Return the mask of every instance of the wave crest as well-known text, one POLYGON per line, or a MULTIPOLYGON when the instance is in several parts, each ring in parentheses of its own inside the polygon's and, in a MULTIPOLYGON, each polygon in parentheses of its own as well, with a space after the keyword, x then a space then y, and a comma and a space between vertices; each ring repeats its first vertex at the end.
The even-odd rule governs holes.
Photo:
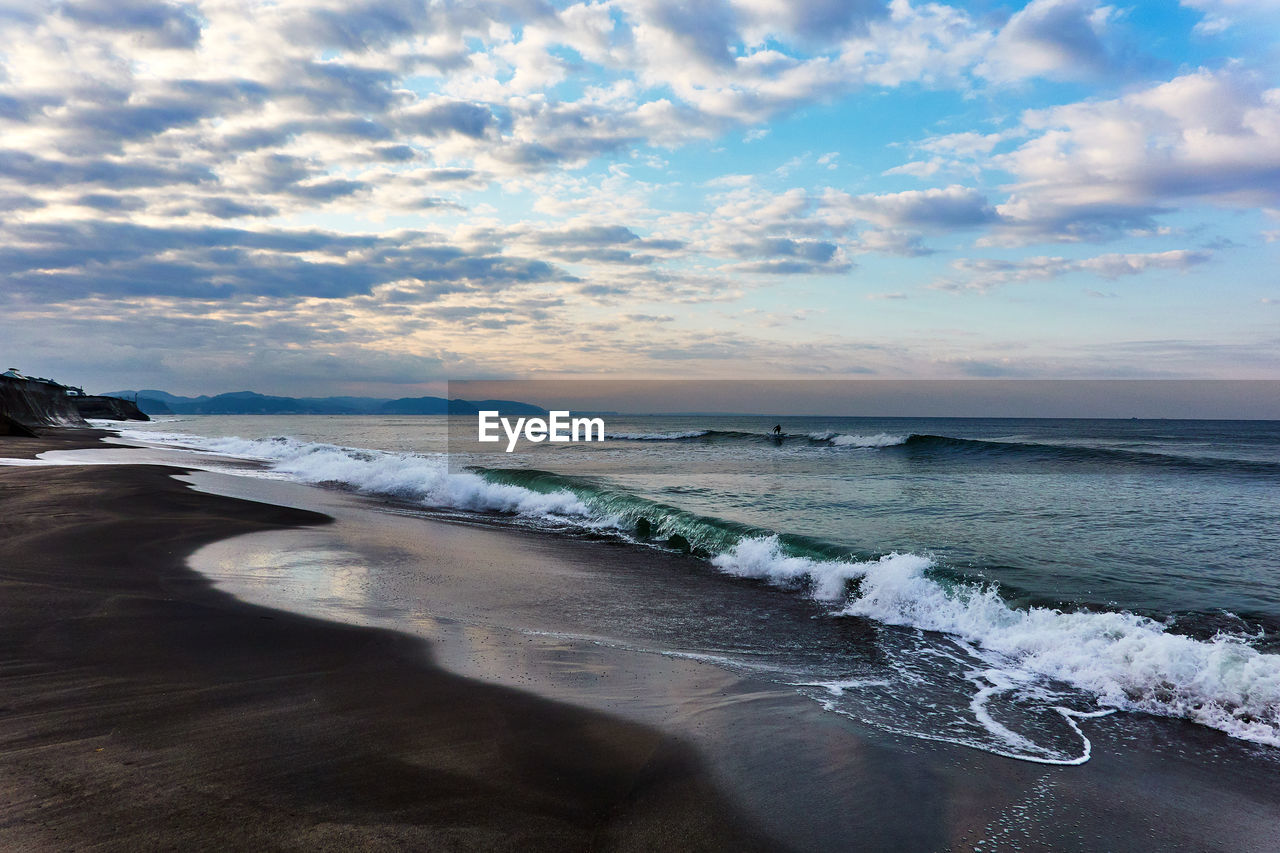
POLYGON ((912 554, 892 553, 874 561, 854 562, 839 560, 821 560, 807 557, 786 555, 778 536, 742 539, 730 550, 712 557, 711 563, 725 573, 737 576, 763 579, 781 586, 805 586, 815 599, 831 602, 840 601, 846 596, 848 582, 864 578, 874 567, 895 564, 923 569, 933 564, 928 558, 912 554))
POLYGON ((788 588, 800 588, 841 615, 862 617, 883 624, 946 634, 990 668, 986 676, 1019 685, 1052 679, 1086 692, 1101 706, 1186 719, 1256 743, 1280 746, 1280 655, 1259 652, 1243 637, 1220 634, 1206 641, 1170 632, 1163 623, 1124 611, 1068 612, 1042 607, 1012 608, 993 585, 953 582, 929 574, 934 561, 918 554, 892 553, 876 559, 854 560, 835 548, 798 550, 795 538, 768 534, 726 521, 701 517, 625 493, 534 470, 449 473, 442 455, 403 454, 305 442, 285 437, 266 439, 202 438, 146 431, 135 437, 263 461, 274 471, 307 484, 335 484, 428 507, 499 513, 626 530, 640 518, 650 519, 654 537, 676 534, 702 549, 716 568, 728 575, 759 579, 788 588))
POLYGON ((1060 680, 1089 692, 1104 706, 1188 719, 1247 740, 1280 747, 1280 655, 1262 653, 1248 645, 1245 638, 1220 634, 1206 641, 1168 632, 1166 626, 1149 618, 1122 611, 1066 612, 1045 608, 1011 609, 993 587, 961 584, 950 590, 925 575, 923 567, 897 564, 874 568, 861 581, 859 592, 841 612, 883 622, 957 635, 999 656, 993 663, 1060 680))
POLYGON ((869 562, 827 561, 787 555, 776 536, 743 540, 711 562, 726 574, 763 579, 783 587, 803 586, 816 600, 843 603, 840 614, 867 618, 879 623, 942 633, 974 645, 969 649, 997 673, 1007 673, 1011 684, 1042 678, 1055 679, 1087 692, 1100 706, 1190 720, 1245 740, 1280 747, 1280 655, 1262 653, 1248 644, 1247 638, 1220 634, 1207 641, 1172 633, 1160 622, 1124 611, 1067 612, 1041 607, 1014 609, 1001 597, 995 584, 947 583, 928 575, 934 561, 920 555, 893 553, 869 562), (849 596, 846 589, 856 581, 856 590, 849 596))
POLYGON ((872 448, 891 447, 905 444, 910 437, 906 435, 896 435, 883 432, 871 435, 845 434, 833 432, 808 433, 809 438, 816 442, 824 442, 834 447, 849 447, 872 448))
POLYGON ((304 442, 282 436, 265 439, 213 438, 146 432, 138 437, 181 444, 205 451, 268 462, 271 470, 308 484, 336 484, 365 494, 386 496, 426 507, 513 514, 535 518, 558 517, 587 518, 594 513, 576 494, 564 489, 544 493, 509 484, 489 482, 478 474, 467 472, 449 473, 443 455, 408 454, 345 447, 331 444, 304 442))
POLYGON ((676 441, 686 439, 703 437, 709 434, 711 430, 692 430, 683 431, 656 433, 606 433, 605 439, 637 441, 676 441))

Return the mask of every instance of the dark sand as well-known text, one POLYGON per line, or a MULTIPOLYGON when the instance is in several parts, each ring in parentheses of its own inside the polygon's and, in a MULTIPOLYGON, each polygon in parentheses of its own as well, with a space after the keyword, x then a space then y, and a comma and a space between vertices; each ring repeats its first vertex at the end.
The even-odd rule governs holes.
MULTIPOLYGON (((700 584, 722 582, 688 559, 557 537, 398 516, 337 492, 227 475, 197 474, 203 493, 173 479, 170 466, 0 467, 0 850, 149 849, 533 849, 740 850, 778 847, 769 838, 806 850, 1280 851, 1280 778, 1274 753, 1190 724, 1135 715, 1082 723, 1094 745, 1094 759, 1079 767, 1037 766, 947 744, 894 736, 827 712, 780 684, 756 682, 704 663, 501 629, 563 619, 550 602, 571 595, 581 606, 658 577, 669 594, 701 600, 700 584), (381 585, 386 607, 422 604, 434 644, 395 632, 347 625, 242 602, 187 568, 186 555, 207 544, 232 575, 298 558, 313 583, 328 583, 336 554, 363 558, 362 607, 381 585)), ((79 429, 38 440, 0 439, 0 455, 99 446, 97 433, 79 429)), ((279 573, 268 586, 291 611, 310 594, 279 573)))
POLYGON ((99 449, 104 447, 103 438, 116 435, 114 431, 98 429, 80 428, 41 428, 38 437, 0 436, 0 457, 23 459, 35 459, 38 454, 53 450, 99 449))
MULTIPOLYGON (((627 637, 626 600, 675 619, 671 645, 684 648, 696 626, 674 618, 688 613, 692 622, 715 618, 717 608, 751 624, 751 607, 793 611, 787 621, 796 627, 812 609, 802 597, 767 586, 729 581, 693 558, 610 543, 386 512, 386 504, 330 489, 202 472, 191 478, 202 489, 326 512, 336 521, 323 527, 269 532, 219 542, 194 555, 193 564, 238 597, 335 619, 369 619, 430 635, 439 663, 458 674, 494 681, 660 728, 697 747, 718 787, 770 834, 801 850, 934 851, 1206 851, 1277 853, 1280 849, 1280 756, 1275 749, 1253 745, 1183 721, 1131 714, 1080 722, 1093 745, 1093 759, 1076 767, 1019 761, 952 744, 896 735, 826 711, 782 683, 729 672, 711 664, 572 639, 577 636, 627 637), (661 597, 642 591, 661 583, 661 597)), ((850 650, 875 641, 848 622, 850 650)))
MULTIPOLYGON (((0 468, 0 850, 292 849, 735 850, 776 848, 720 797, 690 748, 653 728, 446 673, 432 664, 426 643, 395 632, 336 624, 243 603, 219 591, 185 566, 184 557, 198 546, 235 534, 328 521, 314 513, 195 492, 170 476, 179 470, 154 466, 0 468)), ((42 439, 3 439, 0 454, 14 456, 96 445, 101 432, 57 431, 42 439)))

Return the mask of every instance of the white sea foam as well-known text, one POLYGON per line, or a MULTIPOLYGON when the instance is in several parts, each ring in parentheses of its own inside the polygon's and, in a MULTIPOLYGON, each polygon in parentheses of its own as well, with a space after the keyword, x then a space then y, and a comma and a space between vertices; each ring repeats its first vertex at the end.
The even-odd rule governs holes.
POLYGON ((904 444, 909 436, 889 434, 883 432, 872 435, 846 434, 833 432, 813 432, 807 436, 816 441, 826 441, 836 447, 848 447, 875 448, 895 446, 904 444))
POLYGON ((764 579, 781 586, 792 586, 802 582, 810 585, 810 593, 814 598, 825 601, 839 601, 845 597, 847 582, 866 576, 871 567, 901 563, 910 566, 927 567, 931 562, 926 558, 911 554, 891 554, 874 561, 860 563, 841 561, 825 561, 783 554, 778 536, 742 539, 729 551, 713 557, 712 564, 722 571, 731 575, 764 579))
POLYGON ((882 679, 842 679, 838 680, 804 682, 795 682, 792 686, 803 687, 820 687, 834 697, 840 697, 850 690, 857 690, 878 687, 893 687, 892 682, 882 679))
POLYGON ((1090 692, 1104 706, 1189 719, 1246 740, 1280 746, 1280 656, 1260 652, 1238 637, 1220 635, 1206 641, 1170 633, 1162 623, 1126 612, 1064 612, 1046 608, 1010 609, 994 588, 961 584, 949 589, 925 574, 926 565, 894 560, 870 567, 861 581, 859 591, 842 612, 886 623, 948 633, 972 642, 993 666, 1049 676, 1090 692))
POLYGON ((706 436, 709 430, 684 431, 657 433, 606 433, 606 439, 627 440, 671 441, 706 436))
POLYGON ((131 437, 265 462, 273 472, 310 484, 337 484, 367 494, 381 495, 430 507, 510 513, 532 517, 586 517, 592 515, 590 508, 567 489, 545 494, 517 486, 491 483, 470 472, 449 473, 443 454, 410 454, 358 449, 328 444, 304 442, 282 436, 268 439, 208 438, 172 433, 140 431, 131 437))
MULTIPOLYGON (((785 554, 777 536, 744 539, 711 560, 725 574, 762 579, 788 588, 803 584, 814 598, 837 605, 840 613, 953 636, 985 665, 984 680, 1001 688, 1049 677, 1089 693, 1102 707, 1138 711, 1191 720, 1245 740, 1280 747, 1280 655, 1259 652, 1242 637, 1219 635, 1206 641, 1171 633, 1164 624, 1127 612, 1064 612, 1047 608, 1012 609, 992 586, 944 582, 928 574, 933 561, 919 554, 895 553, 870 561, 819 560, 785 554), (851 594, 850 581, 859 581, 851 594)), ((431 507, 500 512, 593 525, 613 524, 567 489, 545 494, 517 486, 492 483, 475 474, 448 472, 443 456, 391 453, 304 442, 286 438, 247 440, 139 431, 131 437, 264 461, 273 471, 307 483, 338 483, 365 493, 385 495, 431 507)), ((981 718, 988 695, 980 691, 971 710, 981 718)), ((987 728, 1016 747, 1020 735, 987 728)))
MULTIPOLYGON (((1205 641, 1169 632, 1164 624, 1127 612, 1066 612, 1040 607, 1011 609, 994 587, 960 583, 948 585, 926 574, 933 561, 914 554, 894 554, 866 562, 821 561, 785 555, 776 537, 741 540, 732 550, 712 560, 725 573, 764 579, 786 587, 807 581, 815 599, 838 602, 849 580, 859 580, 858 588, 840 612, 889 624, 945 633, 965 640, 974 654, 990 667, 987 680, 1005 688, 1003 681, 1042 677, 1054 678, 1090 693, 1101 706, 1187 719, 1257 743, 1280 746, 1280 655, 1261 653, 1243 638, 1221 634, 1205 641)), ((981 710, 983 696, 978 695, 975 713, 981 710)))

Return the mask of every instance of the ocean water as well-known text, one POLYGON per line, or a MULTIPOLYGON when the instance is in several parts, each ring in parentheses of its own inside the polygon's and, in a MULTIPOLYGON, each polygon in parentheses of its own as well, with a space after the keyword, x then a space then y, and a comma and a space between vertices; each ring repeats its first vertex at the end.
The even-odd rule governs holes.
POLYGON ((1063 764, 1088 761, 1091 747, 1078 721, 1091 717, 1149 714, 1184 720, 1280 751, 1280 423, 1255 421, 788 418, 781 439, 768 434, 776 419, 760 417, 605 417, 609 439, 602 443, 526 445, 510 455, 473 442, 475 419, 434 417, 208 416, 165 419, 127 429, 130 438, 260 460, 264 475, 353 490, 387 501, 397 511, 549 531, 568 537, 612 537, 632 548, 688 552, 690 565, 707 577, 693 600, 660 576, 592 609, 594 633, 628 645, 746 670, 788 685, 830 711, 906 736, 949 741, 1023 760, 1063 764), (760 592, 749 608, 741 605, 743 586, 760 592), (779 608, 777 590, 792 596, 779 608))

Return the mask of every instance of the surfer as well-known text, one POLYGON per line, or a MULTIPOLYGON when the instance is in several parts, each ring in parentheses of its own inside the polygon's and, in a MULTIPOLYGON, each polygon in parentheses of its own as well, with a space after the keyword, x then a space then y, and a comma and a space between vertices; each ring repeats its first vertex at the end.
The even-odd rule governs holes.
POLYGON ((777 437, 782 437, 782 429, 780 424, 773 426, 772 431, 773 435, 777 437))

